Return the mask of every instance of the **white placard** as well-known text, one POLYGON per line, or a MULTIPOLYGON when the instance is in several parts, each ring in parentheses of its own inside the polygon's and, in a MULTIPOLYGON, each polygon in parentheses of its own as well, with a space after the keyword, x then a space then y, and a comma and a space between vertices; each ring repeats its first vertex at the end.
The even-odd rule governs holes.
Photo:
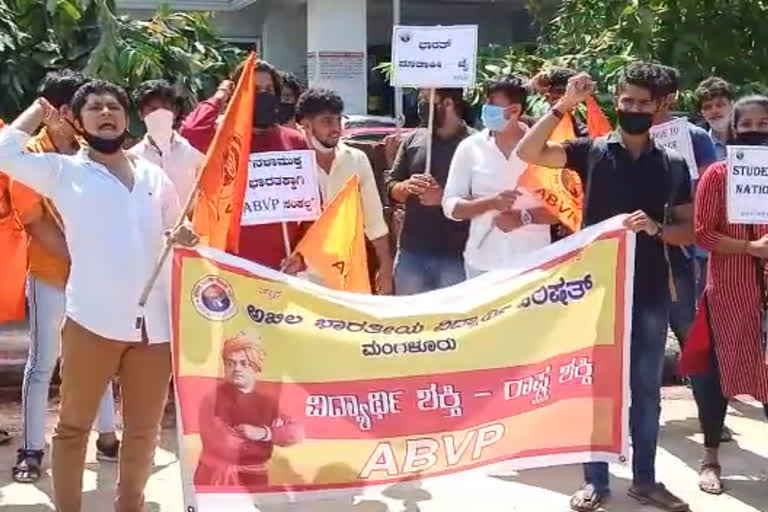
POLYGON ((397 26, 393 27, 392 48, 392 77, 391 84, 396 87, 435 88, 448 87, 469 88, 474 85, 476 73, 477 37, 478 31, 477 25, 461 25, 459 26, 397 26))
POLYGON ((768 224, 768 147, 760 146, 727 146, 727 175, 726 179, 727 189, 726 203, 727 207, 727 219, 729 223, 740 224, 768 224))
POLYGON ((297 222, 314 220, 320 215, 321 205, 314 152, 310 150, 287 151, 255 153, 250 155, 248 179, 241 222, 242 226, 283 222, 297 222))
POLYGON ((698 180, 698 170, 687 118, 681 117, 652 127, 650 131, 651 135, 656 142, 663 147, 675 150, 683 156, 687 162, 692 180, 698 180))

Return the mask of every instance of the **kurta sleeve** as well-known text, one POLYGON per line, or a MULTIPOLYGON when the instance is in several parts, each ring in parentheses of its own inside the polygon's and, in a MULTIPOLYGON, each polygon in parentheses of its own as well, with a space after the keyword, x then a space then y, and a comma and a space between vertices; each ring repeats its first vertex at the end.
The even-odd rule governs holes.
POLYGON ((706 250, 712 251, 723 236, 722 232, 727 218, 725 192, 726 181, 725 176, 725 162, 719 162, 711 166, 704 174, 699 183, 695 201, 695 235, 697 243, 706 250))

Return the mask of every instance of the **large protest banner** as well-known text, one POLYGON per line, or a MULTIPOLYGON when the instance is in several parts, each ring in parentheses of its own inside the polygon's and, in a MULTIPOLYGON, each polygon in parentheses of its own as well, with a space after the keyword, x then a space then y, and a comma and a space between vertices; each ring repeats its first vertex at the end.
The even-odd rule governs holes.
POLYGON ((471 469, 503 467, 523 468, 593 461, 624 462, 628 451, 628 365, 635 236, 621 227, 621 218, 614 218, 521 259, 514 270, 486 274, 451 288, 411 297, 384 297, 337 292, 292 278, 212 249, 175 249, 173 271, 173 350, 186 511, 253 510, 254 505, 293 492, 293 499, 317 498, 334 491, 388 485, 404 479, 427 479, 471 469))

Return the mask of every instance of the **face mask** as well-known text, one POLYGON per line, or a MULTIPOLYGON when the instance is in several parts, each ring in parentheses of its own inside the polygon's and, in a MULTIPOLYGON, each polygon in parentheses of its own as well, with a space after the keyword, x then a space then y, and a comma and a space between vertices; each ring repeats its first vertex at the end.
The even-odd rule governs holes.
POLYGON ((319 152, 326 154, 331 153, 335 151, 335 146, 328 146, 322 142, 313 135, 309 135, 309 141, 313 148, 319 152))
POLYGON ((755 146, 768 146, 768 133, 763 132, 750 131, 736 134, 736 142, 738 145, 755 146))
POLYGON ((253 125, 257 128, 267 128, 276 124, 278 119, 278 101, 275 94, 267 92, 257 92, 255 99, 253 125))
POLYGON ((648 132, 652 126, 653 118, 653 114, 640 112, 628 112, 619 110, 617 111, 618 119, 618 123, 622 130, 628 134, 633 135, 640 135, 648 132))
POLYGON ((511 121, 505 117, 505 108, 496 105, 486 104, 482 108, 481 118, 485 127, 492 132, 501 132, 505 130, 511 121))
POLYGON ((714 131, 723 133, 727 131, 729 127, 730 123, 730 119, 727 117, 725 117, 720 119, 711 121, 709 123, 710 126, 714 131))
POLYGON ((278 116, 278 120, 280 124, 284 124, 294 118, 296 113, 296 103, 287 103, 281 102, 279 105, 278 116))
POLYGON ((165 109, 158 109, 145 116, 144 121, 147 128, 147 132, 153 141, 157 144, 161 151, 166 152, 170 147, 171 139, 173 132, 174 113, 169 110, 165 109))
POLYGON ((125 131, 118 137, 113 139, 106 139, 83 131, 82 133, 83 137, 90 148, 97 152, 105 154, 113 154, 120 150, 126 138, 127 134, 125 131))

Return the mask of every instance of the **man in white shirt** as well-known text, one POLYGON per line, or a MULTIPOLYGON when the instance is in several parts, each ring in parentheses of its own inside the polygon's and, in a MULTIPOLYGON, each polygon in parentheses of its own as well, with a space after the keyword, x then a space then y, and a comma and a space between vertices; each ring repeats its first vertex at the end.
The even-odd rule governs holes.
POLYGON ((550 225, 557 222, 540 200, 528 192, 518 188, 518 180, 529 166, 517 156, 517 145, 525 133, 526 127, 519 120, 525 109, 527 92, 523 80, 512 75, 498 79, 489 84, 482 112, 482 119, 486 129, 463 140, 459 145, 452 160, 442 201, 444 212, 448 218, 458 221, 470 220, 470 230, 464 254, 467 278, 471 278, 491 270, 507 268, 517 257, 548 245, 551 241, 550 225))
POLYGON ((366 236, 374 247, 378 261, 378 269, 376 279, 376 290, 378 294, 392 294, 393 261, 389 238, 389 230, 384 218, 382 204, 371 165, 365 153, 341 142, 341 119, 344 106, 343 101, 339 95, 332 91, 320 89, 311 89, 302 94, 298 103, 297 110, 309 142, 315 152, 318 166, 318 177, 323 204, 331 202, 347 181, 354 175, 358 175, 360 180, 360 192, 363 214, 363 220, 366 236))
MULTIPOLYGON (((24 144, 42 123, 54 126, 59 122, 57 110, 41 98, 0 133, 0 167, 10 176, 52 200, 62 218, 72 266, 66 288, 66 316, 62 333, 62 377, 60 418, 53 437, 52 472, 57 512, 80 512, 84 463, 89 431, 108 381, 117 374, 121 383, 124 432, 120 453, 119 479, 115 507, 116 512, 138 512, 144 509, 143 490, 148 479, 171 372, 169 313, 167 279, 156 284, 143 310, 138 305, 142 289, 163 246, 163 232, 175 224, 180 211, 175 189, 161 168, 121 150, 126 134, 128 97, 120 87, 97 79, 81 87, 71 101, 76 126, 89 146, 74 156, 27 152, 24 144)), ((196 240, 188 230, 174 233, 172 239, 189 244, 196 240)))
POLYGON ((175 187, 178 194, 180 205, 184 206, 193 190, 196 178, 202 166, 205 155, 196 149, 182 136, 174 130, 174 122, 178 113, 178 96, 173 86, 165 80, 152 80, 142 83, 134 93, 134 101, 140 117, 146 125, 147 132, 144 138, 130 150, 131 153, 146 159, 160 167, 164 170, 175 187))

